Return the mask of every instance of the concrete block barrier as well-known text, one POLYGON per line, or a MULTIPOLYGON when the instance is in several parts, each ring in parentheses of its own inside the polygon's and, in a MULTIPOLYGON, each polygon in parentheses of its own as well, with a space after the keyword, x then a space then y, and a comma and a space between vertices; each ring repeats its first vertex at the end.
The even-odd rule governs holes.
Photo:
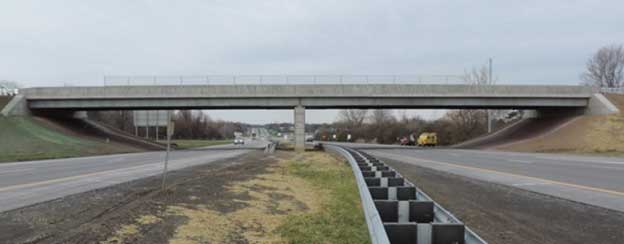
POLYGON ((364 178, 368 186, 379 186, 384 187, 399 186, 403 186, 405 185, 405 181, 403 178, 399 177, 366 177, 364 178))

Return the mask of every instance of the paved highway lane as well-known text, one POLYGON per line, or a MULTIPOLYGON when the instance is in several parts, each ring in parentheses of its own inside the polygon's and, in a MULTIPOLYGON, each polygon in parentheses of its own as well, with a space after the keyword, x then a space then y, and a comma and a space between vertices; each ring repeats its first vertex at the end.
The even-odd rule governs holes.
POLYGON ((624 158, 578 156, 570 155, 531 153, 521 153, 473 150, 433 149, 366 149, 365 151, 378 157, 430 168, 481 180, 502 184, 585 203, 621 211, 624 211, 624 158))
MULTIPOLYGON (((161 152, 151 152, 62 159, 21 162, 9 163, 0 163, 0 211, 4 211, 73 194, 100 188, 149 176, 156 175, 162 173, 165 151, 161 152)), ((205 148, 211 150, 196 150, 174 151, 170 153, 169 169, 173 170, 212 162, 222 159, 238 156, 263 146, 265 142, 257 141, 244 146, 222 145, 205 148)))

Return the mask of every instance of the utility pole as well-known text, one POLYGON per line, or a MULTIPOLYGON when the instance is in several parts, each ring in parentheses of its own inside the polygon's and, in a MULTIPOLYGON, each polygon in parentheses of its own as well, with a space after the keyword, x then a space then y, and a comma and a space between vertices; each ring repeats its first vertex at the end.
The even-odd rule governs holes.
MULTIPOLYGON (((493 78, 492 76, 493 72, 492 68, 493 64, 493 59, 491 58, 489 58, 489 69, 488 82, 490 86, 493 85, 493 78)), ((491 110, 488 109, 487 111, 487 115, 488 133, 491 133, 492 131, 492 125, 491 110)))
POLYGON ((168 111, 167 116, 167 132, 166 130, 167 145, 165 157, 164 166, 162 176, 162 184, 161 188, 163 192, 164 191, 166 187, 166 178, 167 174, 169 157, 171 141, 171 137, 173 133, 174 129, 174 125, 172 121, 172 118, 171 111, 168 111))

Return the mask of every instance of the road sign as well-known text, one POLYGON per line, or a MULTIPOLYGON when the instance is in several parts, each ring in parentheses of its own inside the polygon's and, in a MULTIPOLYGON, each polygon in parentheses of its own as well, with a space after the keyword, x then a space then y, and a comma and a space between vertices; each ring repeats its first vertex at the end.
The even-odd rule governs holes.
POLYGON ((141 111, 134 111, 134 125, 138 127, 153 126, 168 126, 169 111, 165 110, 143 110, 141 111))

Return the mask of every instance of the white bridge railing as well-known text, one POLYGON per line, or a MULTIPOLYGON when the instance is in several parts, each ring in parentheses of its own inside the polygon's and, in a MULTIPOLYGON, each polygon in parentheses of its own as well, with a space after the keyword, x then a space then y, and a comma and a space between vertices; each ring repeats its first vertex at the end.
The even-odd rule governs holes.
POLYGON ((103 86, 126 86, 159 85, 235 85, 290 84, 296 85, 299 84, 459 84, 463 83, 463 76, 459 75, 210 75, 198 76, 103 76, 103 86))
POLYGON ((19 94, 19 90, 14 84, 6 82, 0 82, 0 96, 14 96, 19 94))
POLYGON ((624 94, 624 87, 618 87, 612 88, 604 87, 599 90, 603 93, 611 93, 620 94, 624 94))

